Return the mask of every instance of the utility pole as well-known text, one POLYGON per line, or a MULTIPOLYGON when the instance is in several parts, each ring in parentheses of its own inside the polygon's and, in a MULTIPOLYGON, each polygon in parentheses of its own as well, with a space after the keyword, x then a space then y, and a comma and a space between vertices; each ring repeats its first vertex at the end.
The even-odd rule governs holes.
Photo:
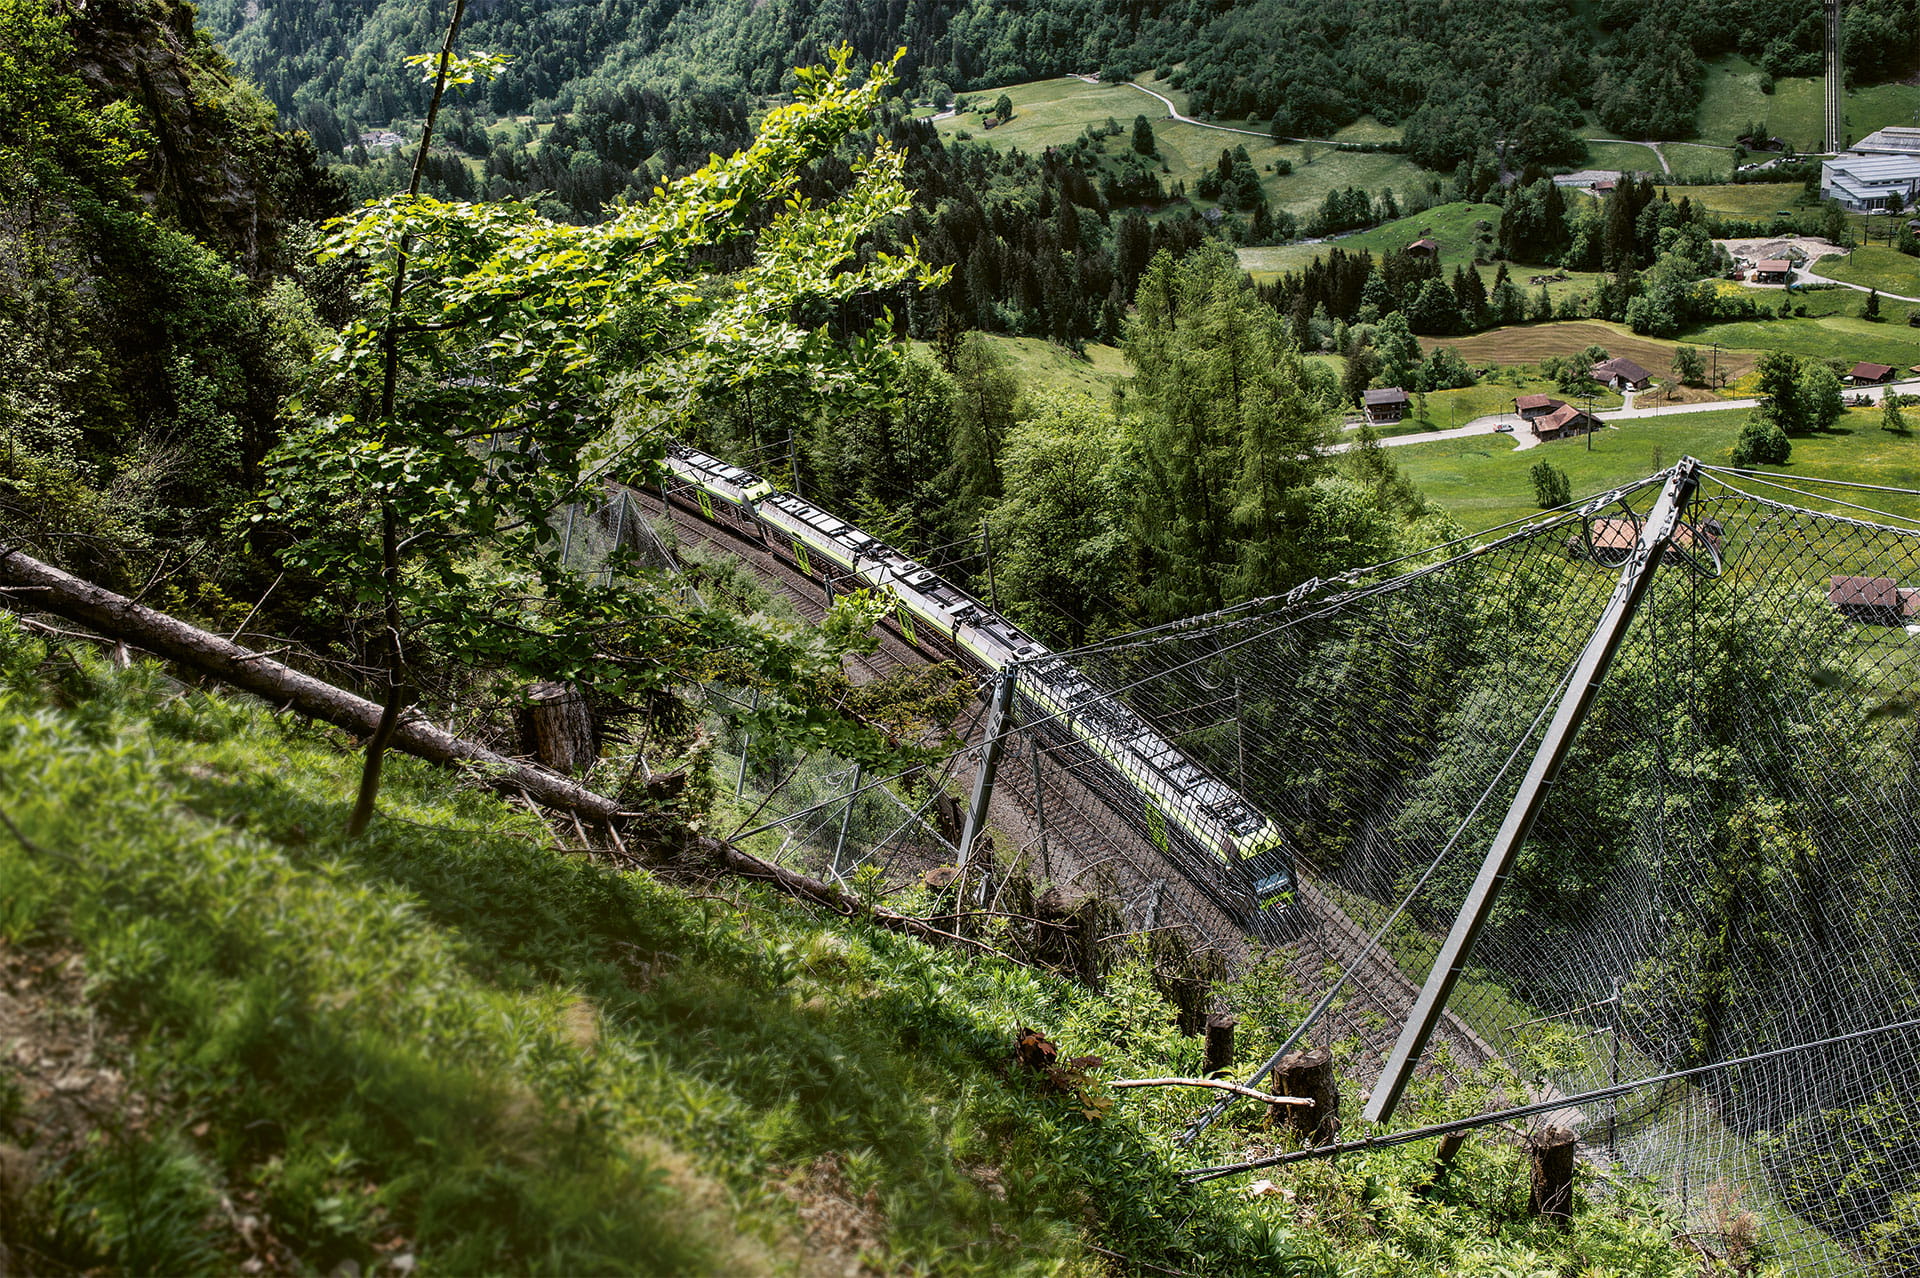
POLYGON ((1596 425, 1596 420, 1593 414, 1593 407, 1594 397, 1590 392, 1587 397, 1587 419, 1585 427, 1587 450, 1590 454, 1592 450, 1592 439, 1596 425))

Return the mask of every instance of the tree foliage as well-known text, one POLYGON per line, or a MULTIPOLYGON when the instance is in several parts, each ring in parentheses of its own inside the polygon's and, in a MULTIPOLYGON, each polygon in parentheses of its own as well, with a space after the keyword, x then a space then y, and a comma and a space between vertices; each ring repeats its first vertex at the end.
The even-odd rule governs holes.
MULTIPOLYGON (((794 197, 800 172, 866 124, 890 73, 879 65, 857 86, 844 49, 829 68, 802 71, 793 104, 770 111, 754 144, 587 228, 558 223, 519 203, 465 205, 424 197, 379 200, 333 226, 322 255, 350 270, 359 315, 320 362, 304 403, 308 417, 274 454, 273 487, 258 517, 284 538, 284 561, 370 604, 389 549, 405 564, 394 589, 405 629, 444 658, 475 659, 630 694, 698 674, 770 681, 794 693, 795 733, 840 731, 805 691, 818 672, 786 638, 721 613, 664 608, 641 586, 583 580, 559 554, 553 513, 593 491, 602 478, 646 479, 669 433, 710 389, 788 378, 790 387, 849 408, 863 403, 898 364, 877 334, 837 335, 826 322, 845 304, 874 292, 941 282, 911 254, 855 258, 864 237, 906 208, 900 153, 882 145, 860 161, 852 188, 829 204, 794 197), (385 340, 391 331, 402 355, 393 415, 381 416, 385 340), (412 282, 392 306, 390 268, 404 254, 412 282)), ((855 752, 877 745, 853 732, 844 743, 855 752)))

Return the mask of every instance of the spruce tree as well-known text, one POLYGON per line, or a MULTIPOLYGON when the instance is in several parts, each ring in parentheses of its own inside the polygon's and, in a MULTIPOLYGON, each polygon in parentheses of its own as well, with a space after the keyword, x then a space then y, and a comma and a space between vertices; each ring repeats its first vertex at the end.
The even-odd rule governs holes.
POLYGON ((1243 274, 1229 249, 1212 243, 1178 261, 1157 254, 1140 281, 1135 322, 1128 328, 1124 348, 1133 370, 1125 403, 1126 459, 1135 479, 1131 531, 1142 569, 1137 588, 1150 616, 1164 620, 1217 609, 1240 589, 1244 574, 1267 580, 1242 560, 1235 534, 1267 543, 1269 557, 1281 541, 1289 509, 1280 495, 1312 478, 1325 464, 1318 451, 1328 436, 1327 409, 1279 316, 1245 287, 1243 274))

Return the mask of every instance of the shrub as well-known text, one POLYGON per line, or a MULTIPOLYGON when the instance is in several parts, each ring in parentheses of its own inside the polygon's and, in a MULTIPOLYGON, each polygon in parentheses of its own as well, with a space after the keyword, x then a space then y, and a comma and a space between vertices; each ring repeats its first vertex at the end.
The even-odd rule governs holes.
POLYGON ((1782 427, 1769 416, 1754 414, 1743 428, 1733 451, 1732 460, 1734 466, 1744 468, 1756 465, 1781 465, 1788 461, 1791 451, 1791 443, 1782 427))
POLYGON ((1567 504, 1571 499, 1571 483, 1566 473, 1550 462, 1540 461, 1532 467, 1530 473, 1538 505, 1544 509, 1554 508, 1567 504))

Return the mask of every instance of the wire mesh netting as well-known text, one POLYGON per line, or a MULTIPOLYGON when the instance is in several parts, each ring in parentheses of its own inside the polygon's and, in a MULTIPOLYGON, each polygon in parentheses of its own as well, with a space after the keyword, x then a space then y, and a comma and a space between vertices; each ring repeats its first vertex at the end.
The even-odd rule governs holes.
MULTIPOLYGON (((1916 634, 1920 624, 1920 531, 1811 509, 1830 504, 1711 474, 1690 504, 1489 917, 1439 1033, 1458 1059, 1502 1058, 1540 1099, 1823 1040, 1920 1016, 1920 908, 1914 904, 1916 634)), ((1270 601, 1053 657, 1020 672, 1029 707, 1055 701, 1063 669, 1085 686, 1084 703, 1029 727, 1064 770, 1099 792, 1135 848, 1154 847, 1226 919, 1340 966, 1397 1025, 1433 963, 1578 658, 1614 593, 1662 480, 1660 476, 1574 514, 1554 517, 1445 562, 1327 595, 1270 601), (1201 848, 1179 834, 1180 786, 1149 796, 1114 779, 1110 756, 1145 733, 1167 740, 1279 825, 1298 880, 1292 901, 1259 913, 1230 848, 1201 848), (1379 953, 1360 962, 1364 936, 1384 928, 1379 953)), ((1578 1127, 1592 1152, 1658 1178, 1707 1230, 1753 1211, 1798 1272, 1920 1269, 1920 1122, 1905 1106, 1916 1082, 1913 1032, 1899 1030, 1729 1068, 1540 1119, 1578 1127)), ((1353 1065, 1378 1071, 1377 1033, 1353 1065)), ((1309 1041, 1329 1041, 1357 1027, 1325 1023, 1309 1041)))
MULTIPOLYGON (((1851 505, 1858 492, 1795 494, 1761 478, 1709 472, 1689 503, 1480 935, 1423 1068, 1498 1061, 1518 1080, 1506 1103, 1538 1101, 1801 1045, 1817 1046, 1555 1110, 1533 1121, 1576 1127, 1591 1156, 1658 1179, 1704 1239, 1752 1212, 1795 1273, 1920 1272, 1920 1123, 1907 1106, 1917 1081, 1912 1029, 1832 1039, 1920 1018, 1920 907, 1914 903, 1920 529, 1851 505)), ((1619 590, 1665 473, 1435 563, 1352 574, 1348 580, 1021 664, 976 862, 994 892, 1021 878, 1114 903, 1121 931, 1177 931, 1230 971, 1277 949, 1313 993, 1346 986, 1301 1044, 1346 1043, 1350 1086, 1370 1085, 1457 915, 1579 659, 1619 590), (1236 826, 1222 790, 1276 829, 1292 888, 1265 906, 1248 840, 1207 834, 1236 826), (1170 766, 1144 773, 1134 764, 1159 754, 1170 766)), ((738 690, 708 689, 719 760, 771 856, 845 882, 896 892, 959 860, 963 811, 991 729, 983 702, 958 729, 966 748, 907 777, 875 778, 832 756, 766 755, 740 736, 738 690)), ((644 526, 615 512, 616 541, 644 526)))

